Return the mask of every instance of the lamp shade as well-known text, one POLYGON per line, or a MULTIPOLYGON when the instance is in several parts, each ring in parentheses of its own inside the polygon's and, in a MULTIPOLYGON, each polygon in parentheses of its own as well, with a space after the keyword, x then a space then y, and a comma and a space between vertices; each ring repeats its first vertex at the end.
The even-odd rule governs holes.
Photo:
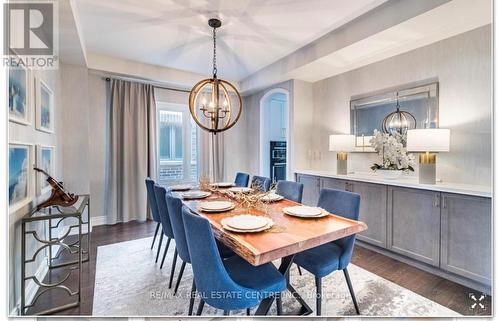
POLYGON ((355 136, 353 135, 341 134, 337 135, 330 135, 329 138, 329 151, 345 152, 354 151, 355 149, 355 136))
POLYGON ((418 129, 408 130, 407 135, 407 145, 406 147, 408 151, 423 152, 445 152, 449 151, 450 147, 450 130, 448 129, 432 128, 434 129, 418 129))

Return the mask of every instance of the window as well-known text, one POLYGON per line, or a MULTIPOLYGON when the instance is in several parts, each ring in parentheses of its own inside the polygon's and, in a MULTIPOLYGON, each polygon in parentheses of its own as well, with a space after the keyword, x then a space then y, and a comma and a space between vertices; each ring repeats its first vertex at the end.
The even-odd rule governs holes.
POLYGON ((175 112, 164 110, 159 110, 159 139, 162 143, 159 145, 160 153, 159 151, 160 161, 181 161, 183 156, 182 135, 182 112, 175 112))
POLYGON ((157 102, 158 111, 157 118, 158 137, 157 141, 158 145, 158 169, 157 178, 159 183, 163 185, 170 185, 182 182, 194 182, 198 180, 198 132, 197 127, 192 119, 187 106, 160 102, 157 102))

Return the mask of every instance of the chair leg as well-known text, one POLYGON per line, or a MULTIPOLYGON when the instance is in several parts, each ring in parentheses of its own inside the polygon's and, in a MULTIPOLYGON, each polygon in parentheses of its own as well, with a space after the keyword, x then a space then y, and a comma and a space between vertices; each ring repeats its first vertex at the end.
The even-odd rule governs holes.
POLYGON ((224 310, 223 313, 224 316, 229 316, 230 312, 229 310, 224 310))
POLYGON ((160 269, 162 269, 166 256, 171 240, 171 238, 168 238, 166 247, 164 251, 163 257, 161 262, 160 269))
POLYGON ((278 293, 276 296, 277 315, 279 316, 282 315, 282 300, 281 293, 278 293))
POLYGON ((343 270, 349 290, 354 306, 357 314, 360 315, 360 313, 356 298, 355 299, 355 295, 350 278, 347 268, 343 269, 343 270))
POLYGON ((181 266, 177 281, 175 287, 174 292, 174 294, 175 296, 178 290, 179 284, 180 286, 180 281, 181 281, 186 264, 187 263, 183 261, 181 266))
POLYGON ((203 308, 205 303, 203 299, 200 299, 200 300, 197 311, 196 315, 199 316, 202 314, 203 308))
POLYGON ((191 292, 190 293, 190 301, 189 306, 188 315, 191 316, 193 312, 194 303, 196 291, 196 285, 193 277, 191 292))
POLYGON ((172 287, 172 284, 175 270, 177 258, 177 249, 175 249, 174 256, 171 269, 169 284, 169 289, 173 288, 172 287))
POLYGON ((322 293, 322 280, 320 277, 316 277, 315 279, 316 287, 316 308, 317 316, 320 316, 321 314, 322 293))
POLYGON ((163 235, 163 230, 160 236, 159 244, 156 257, 155 263, 159 262, 158 261, 159 256, 161 248, 163 237, 164 233, 163 235))
POLYGON ((302 271, 300 266, 298 265, 297 264, 298 271, 300 276, 302 276, 302 271))
POLYGON ((252 309, 248 308, 246 310, 246 315, 249 316, 251 315, 251 310, 252 309))
POLYGON ((156 228, 154 236, 151 247, 151 251, 153 249, 156 238, 161 224, 162 223, 158 222, 156 228))

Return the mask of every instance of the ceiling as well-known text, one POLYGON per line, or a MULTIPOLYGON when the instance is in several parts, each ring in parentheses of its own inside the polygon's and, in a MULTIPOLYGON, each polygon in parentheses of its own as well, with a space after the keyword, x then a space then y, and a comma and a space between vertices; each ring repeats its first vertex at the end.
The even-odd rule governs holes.
POLYGON ((106 55, 139 62, 184 70, 207 75, 211 75, 212 49, 211 30, 207 24, 207 19, 216 16, 222 20, 223 26, 218 32, 218 44, 217 53, 219 77, 234 80, 240 80, 287 55, 321 36, 385 2, 384 0, 232 0, 79 0, 75 1, 80 33, 86 53, 106 55))

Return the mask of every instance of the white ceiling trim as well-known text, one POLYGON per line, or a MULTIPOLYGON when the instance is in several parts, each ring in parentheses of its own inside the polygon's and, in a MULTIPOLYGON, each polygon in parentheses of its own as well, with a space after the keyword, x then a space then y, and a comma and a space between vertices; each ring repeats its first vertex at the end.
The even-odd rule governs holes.
POLYGON ((490 24, 492 20, 491 13, 491 6, 489 0, 472 1, 468 0, 455 0, 450 2, 381 32, 350 45, 308 64, 287 73, 288 77, 311 82, 315 82, 330 77, 413 50, 456 35, 490 24))
MULTIPOLYGON (((207 76, 178 69, 170 68, 137 62, 99 54, 88 53, 87 57, 89 70, 90 69, 96 70, 115 75, 150 81, 150 82, 184 89, 191 89, 196 83, 202 79, 207 78, 207 76)), ((228 80, 229 81, 239 90, 239 82, 228 80)))

